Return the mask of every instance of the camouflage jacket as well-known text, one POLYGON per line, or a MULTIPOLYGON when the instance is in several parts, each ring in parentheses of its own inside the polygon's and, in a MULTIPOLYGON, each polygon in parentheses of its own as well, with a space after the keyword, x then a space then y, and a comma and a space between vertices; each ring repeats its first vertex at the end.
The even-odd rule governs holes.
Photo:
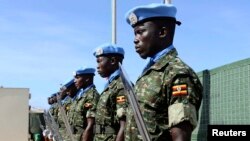
MULTIPOLYGON (((62 102, 62 106, 63 106, 66 113, 66 116, 70 108, 71 103, 72 105, 72 100, 68 95, 62 102)), ((59 128, 63 128, 64 129, 65 128, 65 124, 62 117, 60 110, 58 112, 58 120, 59 128)))
POLYGON ((96 105, 99 99, 99 94, 96 89, 95 86, 93 86, 84 93, 80 98, 76 98, 73 102, 70 107, 70 109, 68 113, 69 121, 70 125, 74 126, 75 127, 79 127, 83 129, 85 129, 87 124, 86 119, 90 117, 95 117, 95 115, 96 105))
MULTIPOLYGON (((126 114, 125 112, 127 107, 127 99, 125 95, 124 87, 121 80, 120 76, 118 75, 108 86, 102 93, 97 106, 96 119, 96 125, 104 125, 105 127, 109 126, 109 127, 113 128, 116 133, 119 129, 119 122, 120 118, 124 118, 126 114)), ((97 135, 95 135, 95 140, 105 140, 106 136, 102 139, 98 139, 97 135)), ((100 131, 95 131, 98 132, 100 131)))
POLYGON ((58 122, 58 113, 59 109, 57 103, 53 103, 49 109, 49 111, 54 118, 55 122, 58 122))
MULTIPOLYGON (((168 129, 177 124, 184 121, 189 121, 194 128, 196 127, 198 116, 198 111, 201 103, 202 95, 202 86, 199 79, 193 70, 187 65, 179 58, 177 57, 177 53, 176 49, 172 49, 170 52, 165 55, 139 77, 136 83, 135 88, 135 92, 137 96, 140 109, 152 141, 161 141, 166 140, 169 136, 168 129)), ((127 118, 127 125, 125 133, 125 141, 138 141, 142 139, 138 132, 131 108, 129 107, 127 118)))

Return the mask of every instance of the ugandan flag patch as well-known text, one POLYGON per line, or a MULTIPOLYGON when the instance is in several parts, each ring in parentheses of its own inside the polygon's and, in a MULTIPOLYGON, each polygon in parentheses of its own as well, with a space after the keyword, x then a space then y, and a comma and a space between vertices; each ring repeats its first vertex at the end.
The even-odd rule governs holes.
POLYGON ((172 95, 175 96, 187 95, 187 85, 185 84, 180 84, 182 85, 178 85, 172 86, 172 95))
POLYGON ((126 101, 125 96, 119 96, 117 97, 116 98, 116 102, 119 103, 117 104, 122 103, 126 101))
POLYGON ((92 106, 92 104, 90 103, 85 103, 84 106, 86 108, 91 108, 92 106))

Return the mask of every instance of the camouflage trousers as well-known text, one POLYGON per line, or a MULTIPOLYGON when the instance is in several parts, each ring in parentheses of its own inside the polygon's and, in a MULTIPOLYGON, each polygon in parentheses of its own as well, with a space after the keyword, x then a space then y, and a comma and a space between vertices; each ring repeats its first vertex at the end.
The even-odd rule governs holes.
POLYGON ((116 137, 116 135, 114 134, 102 134, 96 133, 94 136, 94 141, 115 141, 116 137))
POLYGON ((59 128, 59 132, 63 140, 64 141, 70 141, 70 139, 67 133, 66 128, 59 128))
MULTIPOLYGON (((74 141, 81 141, 83 132, 84 130, 82 128, 78 127, 74 127, 73 135, 74 141)), ((59 130, 59 132, 61 135, 63 139, 63 141, 72 141, 69 135, 68 134, 67 130, 66 132, 66 127, 65 129, 59 130)))

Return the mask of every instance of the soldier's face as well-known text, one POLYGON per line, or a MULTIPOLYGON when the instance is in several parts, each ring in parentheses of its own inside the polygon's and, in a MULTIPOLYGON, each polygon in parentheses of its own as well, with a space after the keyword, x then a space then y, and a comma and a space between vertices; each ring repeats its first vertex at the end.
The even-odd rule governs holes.
POLYGON ((104 56, 99 56, 99 58, 98 56, 96 60, 97 62, 97 71, 100 76, 104 78, 107 77, 109 77, 110 73, 110 68, 111 64, 109 63, 111 63, 109 58, 104 56))
POLYGON ((75 85, 74 85, 70 87, 67 93, 67 95, 71 96, 69 97, 74 97, 77 91, 77 89, 75 85))
POLYGON ((48 104, 52 104, 53 103, 52 98, 48 98, 48 104))
POLYGON ((141 58, 145 59, 148 57, 152 57, 156 52, 155 47, 156 49, 157 45, 158 40, 157 40, 159 36, 159 31, 157 27, 153 22, 149 21, 138 25, 135 27, 134 28, 134 36, 135 34, 134 41, 136 51, 140 56, 141 58))
POLYGON ((83 88, 85 84, 85 80, 84 76, 80 76, 78 75, 76 76, 75 77, 74 82, 77 89, 83 88))
POLYGON ((57 102, 57 96, 54 96, 53 99, 54 103, 57 102))

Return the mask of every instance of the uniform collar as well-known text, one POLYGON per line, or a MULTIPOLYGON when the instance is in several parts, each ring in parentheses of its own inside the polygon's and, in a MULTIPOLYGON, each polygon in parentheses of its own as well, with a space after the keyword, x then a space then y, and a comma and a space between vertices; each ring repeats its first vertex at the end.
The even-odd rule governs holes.
POLYGON ((172 49, 166 53, 161 56, 157 61, 156 63, 155 61, 155 64, 151 66, 148 70, 144 71, 140 77, 139 78, 139 79, 146 74, 149 70, 153 69, 154 70, 159 70, 161 69, 168 64, 171 59, 172 61, 172 58, 175 58, 178 54, 175 48, 172 49))
POLYGON ((159 60, 166 54, 175 48, 173 47, 175 46, 171 45, 170 46, 162 50, 154 55, 155 56, 149 57, 147 58, 147 62, 145 67, 144 68, 142 73, 144 73, 146 71, 154 64, 159 60))
POLYGON ((157 62, 161 57, 162 59, 162 55, 163 56, 169 52, 173 49, 175 48, 173 47, 175 46, 171 45, 170 46, 157 53, 152 57, 150 59, 154 61, 155 62, 157 62))
POLYGON ((77 93, 77 99, 80 99, 84 94, 86 92, 90 89, 96 85, 92 84, 90 85, 86 88, 85 89, 81 88, 77 93))
POLYGON ((108 86, 116 77, 120 75, 120 70, 118 69, 110 75, 106 84, 105 85, 104 91, 108 86))

